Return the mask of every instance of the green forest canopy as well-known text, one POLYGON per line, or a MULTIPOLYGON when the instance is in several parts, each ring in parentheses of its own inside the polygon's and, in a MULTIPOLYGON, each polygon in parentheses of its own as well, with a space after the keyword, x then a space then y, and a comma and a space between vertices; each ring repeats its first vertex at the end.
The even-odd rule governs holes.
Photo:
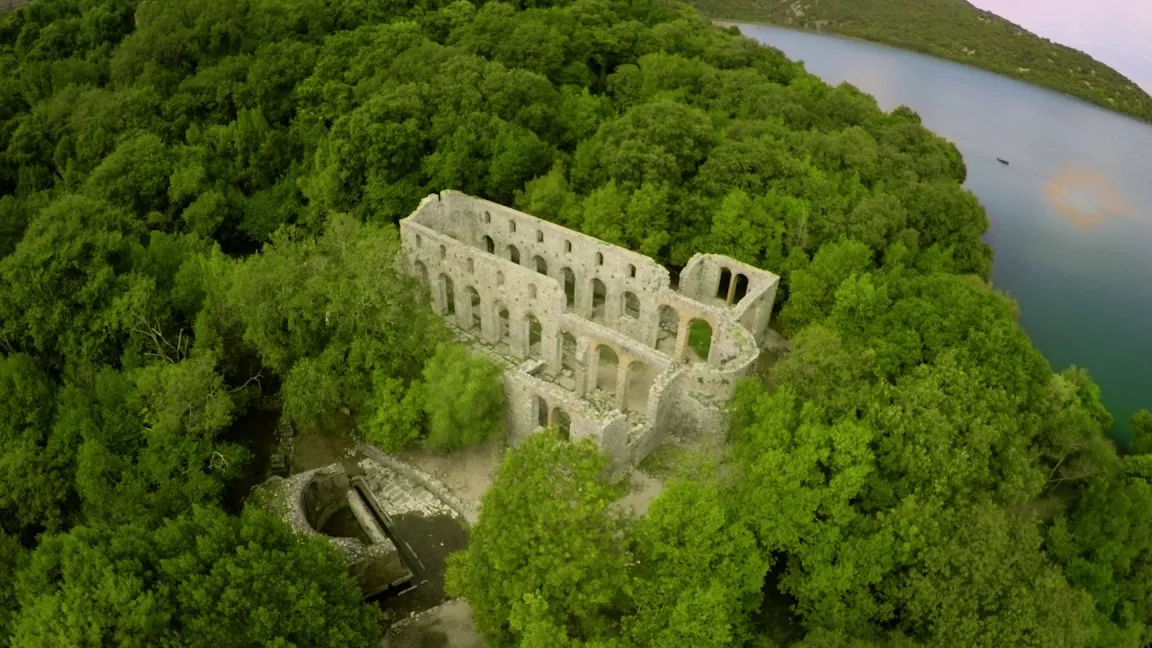
MULTIPOLYGON (((671 485, 641 521, 619 517, 609 505, 621 486, 600 481, 604 459, 593 448, 538 435, 509 456, 486 500, 468 550, 454 558, 450 578, 494 646, 1140 646, 1150 639, 1152 547, 1152 413, 1136 415, 1137 444, 1120 454, 1103 433, 1111 421, 1089 376, 1073 368, 1056 374, 1017 325, 1014 305, 986 285, 992 251, 979 240, 988 225, 955 146, 925 130, 907 107, 885 113, 852 86, 829 87, 777 52, 712 26, 692 9, 666 0, 587 0, 523 3, 290 0, 40 0, 0 19, 0 544, 0 620, 0 646, 373 646, 380 627, 325 543, 300 540, 256 509, 233 506, 252 467, 242 417, 272 399, 304 434, 349 411, 360 434, 386 444, 452 448, 493 434, 484 419, 452 439, 463 412, 428 409, 470 380, 490 385, 494 373, 462 362, 417 282, 398 273, 396 222, 430 192, 451 188, 496 200, 679 266, 695 251, 723 253, 784 275, 779 322, 795 345, 768 380, 743 384, 734 400, 728 465, 671 485)), ((477 388, 476 409, 498 410, 498 394, 477 388)))
POLYGON ((780 0, 688 0, 708 16, 735 21, 757 21, 787 27, 840 34, 916 51, 974 66, 1073 96, 1114 111, 1152 123, 1152 97, 1135 83, 1115 70, 1085 53, 1038 36, 991 12, 979 9, 965 0, 808 0, 802 3, 780 0))

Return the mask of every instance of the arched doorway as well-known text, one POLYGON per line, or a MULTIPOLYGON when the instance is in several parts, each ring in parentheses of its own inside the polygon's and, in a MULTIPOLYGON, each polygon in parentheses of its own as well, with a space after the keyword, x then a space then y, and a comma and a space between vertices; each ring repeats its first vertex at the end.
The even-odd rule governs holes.
POLYGON ((592 306, 591 319, 594 321, 603 321, 606 316, 605 310, 606 298, 606 285, 599 279, 597 278, 592 280, 592 306))
POLYGON ((520 253, 517 247, 514 245, 509 244, 506 249, 508 258, 512 263, 519 264, 520 262, 520 253))
POLYGON ((533 265, 535 269, 539 274, 546 275, 548 274, 547 265, 546 261, 540 256, 535 256, 533 260, 533 265))
POLYGON ((497 323, 498 327, 498 342, 507 345, 511 350, 510 321, 510 315, 508 309, 501 305, 497 305, 497 311, 498 319, 497 323))
POLYGON ((570 309, 575 306, 576 294, 576 282, 574 273, 570 268, 564 267, 561 271, 566 299, 566 307, 570 309))
POLYGON ((454 289, 452 279, 443 273, 440 278, 444 293, 444 315, 455 315, 455 310, 454 289))
POLYGON ((542 326, 539 320, 533 314, 528 314, 526 318, 527 329, 528 349, 529 356, 538 359, 542 358, 542 326))
POLYGON ((689 323, 687 346, 688 351, 686 354, 690 362, 708 362, 713 332, 711 324, 707 320, 695 319, 689 323))
POLYGON ((595 379, 595 388, 615 397, 617 393, 617 381, 619 360, 617 355, 613 349, 605 345, 600 345, 597 349, 597 371, 595 379))
POLYGON ((642 415, 646 415, 649 394, 656 375, 654 370, 642 361, 633 361, 628 367, 624 405, 625 409, 642 415))
POLYGON ((676 310, 670 306, 666 304, 660 306, 659 311, 659 320, 656 347, 659 351, 672 356, 675 353, 679 328, 679 316, 676 310))
POLYGON ((533 396, 533 403, 534 417, 538 426, 541 427, 547 427, 549 424, 549 415, 550 411, 546 401, 539 396, 533 396))
POLYGON ((552 412, 552 423, 556 428, 561 439, 566 440, 570 440, 570 419, 568 414, 559 407, 555 407, 552 412))
POLYGON ((465 287, 464 295, 469 305, 470 315, 468 326, 469 330, 479 331, 482 327, 482 321, 481 300, 477 290, 471 286, 465 287))

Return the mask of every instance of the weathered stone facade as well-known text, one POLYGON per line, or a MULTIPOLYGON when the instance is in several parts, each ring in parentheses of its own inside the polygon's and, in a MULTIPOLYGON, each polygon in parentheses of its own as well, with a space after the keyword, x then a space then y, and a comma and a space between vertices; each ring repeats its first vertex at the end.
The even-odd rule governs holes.
POLYGON ((511 443, 551 423, 573 438, 591 438, 621 466, 640 461, 666 434, 691 435, 700 430, 722 430, 721 406, 730 398, 735 380, 752 371, 764 342, 780 277, 720 255, 693 255, 674 283, 668 270, 647 257, 514 210, 451 190, 425 198, 413 214, 401 221, 401 235, 410 270, 431 288, 433 307, 478 350, 506 363, 505 390, 508 402, 507 429, 511 443))

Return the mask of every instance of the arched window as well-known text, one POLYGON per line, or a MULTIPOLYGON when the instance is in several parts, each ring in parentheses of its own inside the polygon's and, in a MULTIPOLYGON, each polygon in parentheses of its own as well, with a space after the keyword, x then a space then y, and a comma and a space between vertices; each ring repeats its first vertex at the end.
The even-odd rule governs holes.
POLYGON ((513 220, 509 220, 509 231, 514 234, 517 230, 517 225, 515 221, 513 220))
POLYGON ((489 212, 484 210, 483 215, 483 222, 486 224, 491 222, 491 216, 489 212))
POLYGON ((623 296, 623 314, 628 317, 636 319, 640 318, 640 301, 636 295, 630 291, 626 291, 623 296))
POLYGON ((507 255, 509 260, 514 263, 519 264, 520 260, 520 253, 518 249, 515 245, 509 244, 506 249, 507 255))
POLYGON ((489 236, 485 235, 482 240, 483 240, 484 248, 487 253, 494 254, 495 252, 495 244, 493 239, 489 236))
POLYGON ((571 253, 572 249, 572 245, 570 241, 566 240, 565 239, 564 245, 564 249, 565 253, 571 253))
POLYGON ((536 271, 540 274, 546 275, 548 274, 546 261, 540 256, 535 256, 533 260, 533 264, 536 271))
POLYGON ((422 238, 418 233, 415 237, 416 246, 418 247, 422 246, 422 238))
POLYGON ((440 245, 439 251, 440 257, 441 259, 445 259, 447 250, 446 251, 446 246, 442 245, 440 245))
POLYGON ((727 300, 731 283, 731 272, 726 268, 722 268, 721 270, 719 282, 717 287, 716 296, 721 299, 727 300))
POLYGON ((736 274, 735 286, 732 303, 737 303, 747 295, 749 282, 747 276, 742 273, 736 274))
POLYGON ((570 333, 564 330, 561 334, 561 366, 562 370, 575 371, 577 363, 577 339, 570 333))
POLYGON ((544 241, 544 235, 542 231, 537 229, 536 234, 536 242, 541 243, 544 241))
POLYGON ((628 274, 630 278, 634 278, 636 277, 636 273, 637 271, 635 265, 631 264, 627 265, 628 270, 628 274))
POLYGON ((603 265, 604 261, 603 253, 597 252, 595 258, 597 266, 598 265, 603 265))

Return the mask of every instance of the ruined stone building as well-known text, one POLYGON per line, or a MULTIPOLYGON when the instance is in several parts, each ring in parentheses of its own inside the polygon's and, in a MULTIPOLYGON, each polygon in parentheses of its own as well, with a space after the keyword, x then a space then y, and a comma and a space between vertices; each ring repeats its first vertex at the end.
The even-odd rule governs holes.
POLYGON ((694 254, 675 281, 666 268, 647 257, 514 210, 451 190, 425 198, 414 213, 401 221, 402 242, 410 270, 430 287, 434 309, 477 349, 506 362, 507 432, 511 444, 551 423, 572 439, 591 438, 621 467, 639 462, 667 435, 689 436, 704 431, 723 433, 722 407, 731 396, 735 380, 753 371, 764 342, 780 277, 720 255, 694 254))

